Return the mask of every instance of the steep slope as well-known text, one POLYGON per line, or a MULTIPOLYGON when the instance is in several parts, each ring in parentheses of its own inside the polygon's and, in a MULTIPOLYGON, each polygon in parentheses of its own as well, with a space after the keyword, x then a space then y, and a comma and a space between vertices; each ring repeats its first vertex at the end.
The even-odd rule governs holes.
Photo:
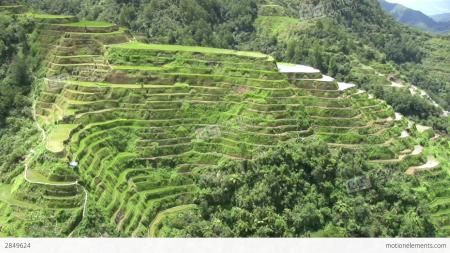
POLYGON ((447 120, 444 116, 449 109, 447 101, 449 87, 444 65, 431 63, 448 57, 448 53, 439 49, 447 44, 445 38, 438 39, 414 29, 401 25, 383 11, 376 1, 359 2, 352 5, 346 1, 332 2, 325 1, 309 2, 292 0, 287 2, 279 1, 267 1, 260 6, 260 13, 255 23, 256 29, 256 40, 255 44, 257 49, 288 61, 312 65, 340 80, 356 83, 359 87, 371 92, 378 98, 385 100, 398 111, 409 117, 422 120, 424 124, 432 125, 440 130, 447 131, 447 120), (436 69, 438 76, 422 69, 436 69), (391 84, 393 80, 404 84, 400 86, 391 84), (421 89, 420 93, 410 91, 417 91, 417 86, 421 89))
POLYGON ((192 179, 192 172, 217 165, 227 159, 242 161, 250 160, 253 155, 287 140, 315 136, 324 140, 332 147, 366 152, 372 163, 381 166, 397 165, 403 170, 426 163, 426 159, 418 142, 414 125, 394 112, 389 106, 348 84, 340 83, 312 68, 289 64, 277 64, 272 57, 259 53, 210 48, 138 43, 124 30, 113 24, 102 22, 75 22, 71 17, 37 16, 42 19, 42 39, 53 41, 47 59, 46 73, 39 86, 34 109, 37 123, 42 132, 42 140, 26 159, 24 174, 17 177, 12 184, 1 185, 2 217, 10 221, 0 229, 2 233, 8 235, 29 235, 29 230, 35 228, 45 235, 53 235, 38 225, 31 225, 34 221, 13 219, 22 215, 34 215, 38 211, 43 216, 59 215, 58 236, 85 234, 80 228, 89 220, 89 205, 101 209, 106 224, 122 236, 146 236, 153 221, 159 212, 192 203, 192 195, 197 188, 192 179), (23 232, 14 231, 13 227, 23 227, 23 232))
MULTIPOLYGON (((359 71, 360 66, 374 68, 374 74, 387 72, 387 76, 411 80, 411 74, 418 71, 402 71, 398 66, 407 63, 420 63, 425 52, 419 47, 429 40, 429 35, 399 24, 381 8, 378 1, 362 1, 344 0, 340 1, 322 0, 309 1, 303 0, 266 0, 224 1, 212 0, 205 4, 198 0, 190 1, 190 8, 184 7, 187 2, 178 0, 146 1, 135 1, 127 2, 111 0, 100 1, 74 0, 67 4, 47 0, 45 1, 24 1, 34 8, 53 13, 66 13, 89 19, 95 18, 115 23, 127 27, 147 42, 204 46, 256 51, 260 51, 273 56, 278 60, 308 64, 318 68, 325 73, 336 77, 340 80, 352 81, 372 91, 378 88, 379 78, 375 80, 363 81, 356 79, 365 74, 359 71), (286 50, 292 40, 302 42, 302 57, 291 58, 286 50), (273 32, 260 34, 260 30, 266 30, 271 27, 279 27, 273 31, 282 31, 283 37, 275 36, 273 32), (339 66, 329 70, 330 61, 339 66), (155 22, 163 25, 154 26, 155 22)), ((400 104, 408 104, 408 100, 414 100, 421 107, 419 111, 427 111, 427 113, 414 113, 414 110, 401 110, 405 115, 436 122, 438 114, 429 101, 397 89, 394 96, 402 100, 400 104)), ((446 103, 447 90, 430 94, 437 103, 448 110, 446 103)), ((429 87, 438 86, 431 75, 426 75, 427 83, 434 83, 429 87)), ((381 96, 398 110, 402 109, 385 96, 381 96)), ((426 84, 418 86, 430 92, 426 84)), ((392 94, 391 90, 385 92, 392 94)))
POLYGON ((439 21, 432 18, 419 11, 414 10, 406 7, 402 5, 388 2, 383 0, 378 0, 383 8, 392 15, 400 22, 405 24, 414 26, 426 31, 430 31, 437 32, 446 33, 450 31, 450 22, 443 20, 439 21))

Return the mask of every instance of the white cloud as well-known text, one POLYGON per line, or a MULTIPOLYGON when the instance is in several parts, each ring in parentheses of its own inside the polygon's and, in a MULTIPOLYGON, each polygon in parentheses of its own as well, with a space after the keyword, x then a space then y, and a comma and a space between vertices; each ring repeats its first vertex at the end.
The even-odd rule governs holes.
POLYGON ((398 3, 403 5, 412 9, 418 10, 428 15, 431 15, 443 13, 449 13, 450 11, 450 0, 386 0, 386 1, 394 3, 398 3))

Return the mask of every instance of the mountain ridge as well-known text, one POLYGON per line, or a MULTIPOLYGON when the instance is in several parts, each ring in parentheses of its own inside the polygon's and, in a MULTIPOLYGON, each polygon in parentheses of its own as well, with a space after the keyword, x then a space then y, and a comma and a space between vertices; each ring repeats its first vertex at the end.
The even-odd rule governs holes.
POLYGON ((433 15, 430 17, 437 22, 450 22, 450 12, 449 13, 445 13, 433 15))
POLYGON ((416 27, 421 29, 425 31, 441 33, 446 33, 450 31, 450 19, 447 20, 439 15, 435 15, 439 18, 434 19, 420 11, 412 9, 400 4, 392 3, 388 2, 384 0, 379 0, 380 4, 383 8, 386 11, 390 14, 395 17, 396 20, 402 23, 416 27))

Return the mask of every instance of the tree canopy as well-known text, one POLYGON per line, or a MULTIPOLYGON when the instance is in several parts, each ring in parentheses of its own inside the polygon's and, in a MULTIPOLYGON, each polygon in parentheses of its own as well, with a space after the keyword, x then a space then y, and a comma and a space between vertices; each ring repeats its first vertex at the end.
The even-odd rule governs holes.
POLYGON ((202 171, 197 182, 200 188, 197 198, 199 209, 166 219, 161 231, 163 236, 223 237, 287 237, 310 236, 350 237, 389 237, 393 236, 414 237, 433 236, 434 229, 430 222, 424 197, 412 190, 418 182, 414 179, 408 178, 398 171, 373 168, 367 163, 364 154, 343 151, 335 152, 329 149, 325 143, 312 139, 299 142, 294 142, 280 145, 276 148, 263 152, 255 159, 247 163, 227 162, 214 169, 202 171), (348 187, 349 181, 367 178, 368 185, 351 191, 348 187))

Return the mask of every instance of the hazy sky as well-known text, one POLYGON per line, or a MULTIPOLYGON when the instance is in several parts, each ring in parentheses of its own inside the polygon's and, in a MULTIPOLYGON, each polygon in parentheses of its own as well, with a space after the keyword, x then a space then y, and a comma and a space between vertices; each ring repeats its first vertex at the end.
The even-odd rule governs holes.
POLYGON ((418 10, 428 15, 431 15, 443 13, 450 13, 450 0, 386 0, 386 1, 394 3, 398 3, 403 5, 412 9, 418 10))

